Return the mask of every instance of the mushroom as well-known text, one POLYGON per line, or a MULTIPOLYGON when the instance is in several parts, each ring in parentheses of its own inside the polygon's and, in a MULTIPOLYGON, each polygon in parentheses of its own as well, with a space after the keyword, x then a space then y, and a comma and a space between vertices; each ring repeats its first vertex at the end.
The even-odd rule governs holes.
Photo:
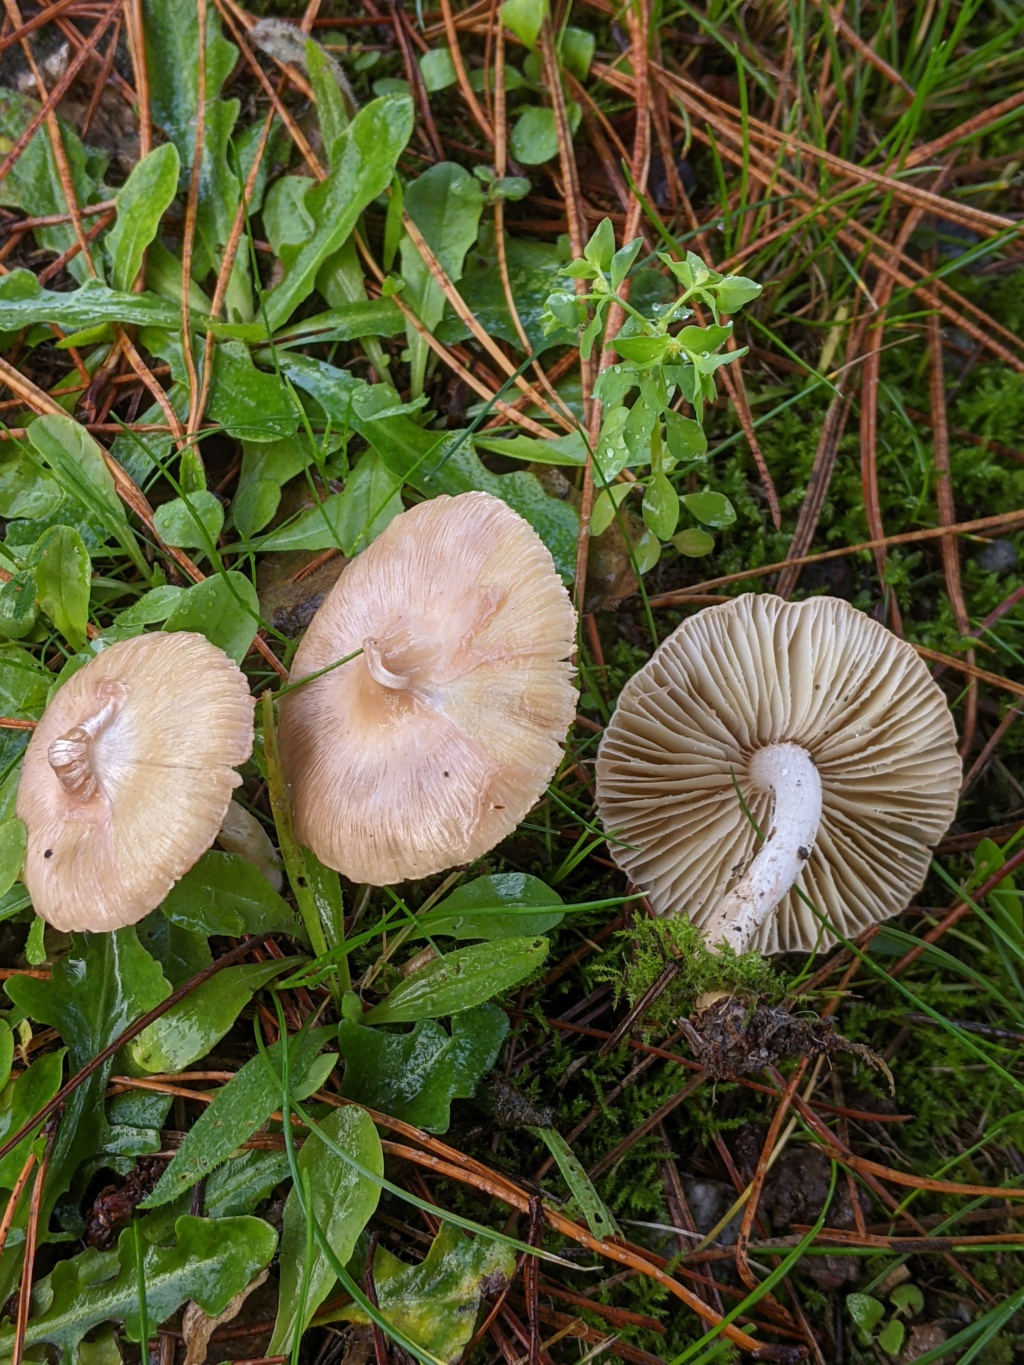
POLYGON ((961 772, 953 721, 942 693, 911 646, 842 600, 821 597, 793 604, 774 596, 747 595, 692 616, 661 644, 645 667, 628 682, 603 737, 597 760, 597 802, 613 857, 661 915, 686 912, 713 946, 726 942, 737 952, 755 947, 768 954, 829 946, 901 911, 924 882, 932 850, 954 818, 961 772))
POLYGON ((112 644, 68 679, 49 703, 25 752, 15 808, 28 830, 23 877, 37 913, 57 929, 108 931, 136 922, 160 904, 172 886, 214 842, 240 778, 233 768, 248 759, 252 743, 253 702, 244 676, 232 659, 195 633, 153 633, 112 644))
POLYGON ((439 496, 400 515, 344 571, 307 630, 295 656, 291 680, 309 679, 281 700, 279 739, 285 778, 290 783, 296 834, 323 862, 357 882, 380 885, 423 876, 478 858, 514 829, 542 794, 560 762, 564 737, 574 715, 576 694, 567 657, 575 639, 575 614, 547 547, 528 524, 501 500, 484 492, 469 492, 455 497, 439 496), (357 659, 331 667, 359 650, 357 659))

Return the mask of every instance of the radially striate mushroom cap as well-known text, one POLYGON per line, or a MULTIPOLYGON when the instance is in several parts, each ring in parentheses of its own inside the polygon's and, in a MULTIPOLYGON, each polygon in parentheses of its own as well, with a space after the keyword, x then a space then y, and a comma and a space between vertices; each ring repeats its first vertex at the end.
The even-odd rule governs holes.
POLYGON ((287 694, 280 704, 280 748, 299 837, 325 863, 357 882, 379 885, 420 877, 478 858, 514 829, 542 794, 558 765, 577 698, 567 657, 574 641, 576 616, 547 548, 526 521, 499 499, 485 492, 439 496, 400 515, 345 570, 307 630, 295 657, 291 680, 300 680, 361 649, 364 654, 287 694))
POLYGON ((173 885, 213 843, 240 777, 233 769, 250 757, 253 734, 253 702, 245 677, 233 660, 199 634, 183 632, 146 634, 112 645, 74 674, 54 696, 34 732, 23 761, 15 810, 29 831, 23 876, 37 913, 59 930, 108 931, 134 923, 159 905, 173 885))
POLYGON ((597 801, 613 857, 661 915, 685 912, 700 927, 757 854, 759 842, 737 796, 732 774, 757 825, 770 836, 773 795, 750 780, 749 761, 759 749, 776 744, 796 744, 808 751, 820 775, 823 807, 816 840, 796 882, 762 925, 751 945, 768 954, 830 946, 837 941, 798 895, 799 890, 847 938, 901 911, 924 882, 931 852, 955 816, 961 773, 954 726, 945 698, 912 647, 841 599, 822 597, 792 604, 772 595, 747 595, 691 616, 659 646, 646 666, 628 682, 602 739, 597 762, 597 801))

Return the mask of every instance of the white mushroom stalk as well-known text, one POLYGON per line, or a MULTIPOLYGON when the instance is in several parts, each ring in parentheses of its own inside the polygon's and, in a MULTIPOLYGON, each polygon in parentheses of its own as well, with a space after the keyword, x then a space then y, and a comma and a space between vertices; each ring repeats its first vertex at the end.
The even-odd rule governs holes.
POLYGON ((747 772, 754 787, 773 792, 774 802, 771 823, 763 845, 740 880, 712 910, 703 927, 711 945, 727 944, 738 953, 748 950, 761 927, 793 886, 811 855, 822 816, 822 786, 817 767, 807 750, 793 742, 768 745, 752 755, 747 772))
POLYGON ((376 683, 389 690, 407 690, 412 680, 409 676, 398 674, 388 668, 384 661, 378 640, 367 637, 362 644, 363 656, 367 670, 376 683))
POLYGON ((128 689, 124 684, 107 680, 98 686, 97 693, 103 703, 97 711, 52 742, 47 748, 47 759, 65 791, 75 800, 85 802, 91 799, 98 791, 98 782, 92 759, 92 750, 94 742, 112 722, 120 711, 128 695, 128 689))

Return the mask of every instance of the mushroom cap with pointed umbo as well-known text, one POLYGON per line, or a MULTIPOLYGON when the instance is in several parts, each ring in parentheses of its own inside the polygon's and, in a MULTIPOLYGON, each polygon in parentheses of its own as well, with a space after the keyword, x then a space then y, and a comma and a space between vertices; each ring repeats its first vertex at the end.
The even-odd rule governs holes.
POLYGON ((253 733, 253 700, 244 676, 233 660, 199 634, 182 632, 145 634, 111 645, 69 678, 50 701, 25 751, 15 812, 25 822, 28 837, 23 876, 36 912, 59 930, 108 931, 134 923, 158 906, 173 885, 213 843, 240 778, 234 769, 250 756, 253 733))
POLYGON ((471 492, 453 497, 441 495, 401 514, 347 567, 310 625, 294 659, 293 682, 323 672, 281 699, 279 736, 282 765, 290 784, 297 836, 324 862, 354 881, 377 885, 421 877, 478 858, 514 829, 540 797, 560 762, 564 738, 574 715, 576 694, 568 658, 575 636, 575 613, 547 548, 527 522, 501 500, 484 492, 471 492), (334 669, 330 666, 361 649, 361 656, 334 669))
POLYGON ((774 810, 773 782, 784 781, 803 799, 794 755, 803 750, 805 788, 820 786, 820 821, 797 843, 799 874, 748 941, 767 954, 829 946, 837 940, 801 897, 800 892, 847 938, 903 910, 925 879, 932 852, 955 815, 961 772, 954 727, 944 696, 911 646, 844 601, 824 596, 793 604, 771 595, 747 595, 694 615, 662 642, 646 666, 628 682, 603 737, 597 761, 597 800, 612 856, 661 914, 686 912, 698 926, 720 925, 716 917, 759 854, 759 840, 739 798, 770 843, 783 813, 774 810))

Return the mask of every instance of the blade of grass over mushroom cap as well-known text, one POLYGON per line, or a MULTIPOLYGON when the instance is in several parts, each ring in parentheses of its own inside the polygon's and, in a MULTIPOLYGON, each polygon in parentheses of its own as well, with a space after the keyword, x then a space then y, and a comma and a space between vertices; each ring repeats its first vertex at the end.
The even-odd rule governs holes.
POLYGON ((27 748, 18 785, 17 812, 29 832, 24 877, 38 915, 62 930, 110 930, 134 923, 159 904, 173 885, 213 843, 241 778, 234 769, 250 756, 253 704, 244 675, 229 657, 197 633, 159 633, 139 636, 110 646, 66 681, 48 705, 27 748))
POLYGON ((289 689, 280 706, 280 745, 284 771, 291 788, 297 836, 326 864, 356 881, 379 885, 435 873, 483 854, 516 827, 542 794, 561 758, 563 741, 576 709, 568 656, 575 638, 575 614, 549 552, 534 530, 502 500, 481 491, 438 497, 401 514, 347 567, 308 629, 296 654, 289 689), (326 673, 329 665, 361 651, 346 668, 326 673))
POLYGON ((944 697, 911 647, 842 600, 825 597, 789 604, 776 597, 748 595, 694 615, 669 636, 624 690, 600 746, 597 767, 597 800, 613 858, 646 893, 658 913, 687 913, 714 943, 728 942, 735 950, 804 951, 834 943, 837 934, 821 926, 800 893, 846 938, 901 910, 924 881, 933 847, 953 820, 961 775, 954 728, 944 697), (765 831, 764 844, 757 849, 755 825, 765 831), (733 787, 734 775, 748 813, 733 787))

